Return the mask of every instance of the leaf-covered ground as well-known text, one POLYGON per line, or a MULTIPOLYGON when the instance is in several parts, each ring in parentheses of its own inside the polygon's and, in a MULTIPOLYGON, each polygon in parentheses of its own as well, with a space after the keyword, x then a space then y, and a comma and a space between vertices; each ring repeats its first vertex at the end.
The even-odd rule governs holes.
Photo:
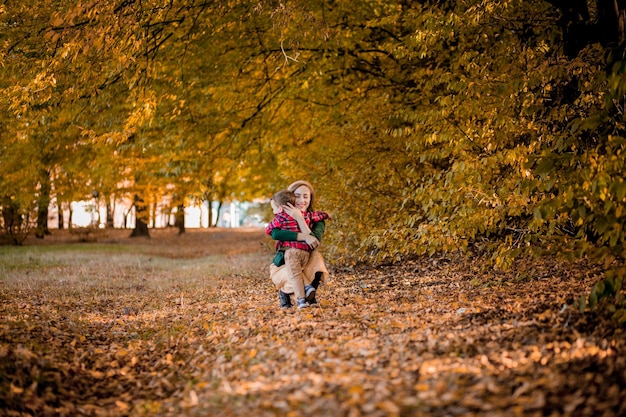
POLYGON ((598 313, 581 314, 572 306, 579 295, 587 293, 596 278, 593 270, 582 265, 560 265, 544 261, 521 263, 505 274, 488 270, 479 262, 430 258, 397 266, 368 269, 333 268, 331 282, 319 291, 320 307, 303 310, 279 310, 276 292, 266 275, 271 253, 262 230, 193 230, 179 237, 174 231, 153 231, 153 239, 130 240, 119 233, 100 237, 100 243, 66 243, 73 237, 60 234, 23 247, 0 247, 0 415, 56 415, 279 416, 617 416, 626 414, 626 365, 624 333, 598 313))

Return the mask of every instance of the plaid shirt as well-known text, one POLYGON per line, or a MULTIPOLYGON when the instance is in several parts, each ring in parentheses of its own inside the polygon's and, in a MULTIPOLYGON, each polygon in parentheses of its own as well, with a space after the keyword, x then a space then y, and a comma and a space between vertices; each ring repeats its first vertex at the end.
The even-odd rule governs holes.
MULTIPOLYGON (((277 213, 272 221, 266 226, 266 234, 270 235, 273 229, 278 229, 296 232, 301 232, 297 222, 284 211, 283 212, 277 213)), ((326 212, 316 211, 313 212, 307 211, 302 213, 306 222, 307 226, 314 223, 331 218, 326 212)), ((276 247, 277 251, 281 247, 291 247, 307 251, 312 251, 315 249, 303 241, 276 241, 276 247)))

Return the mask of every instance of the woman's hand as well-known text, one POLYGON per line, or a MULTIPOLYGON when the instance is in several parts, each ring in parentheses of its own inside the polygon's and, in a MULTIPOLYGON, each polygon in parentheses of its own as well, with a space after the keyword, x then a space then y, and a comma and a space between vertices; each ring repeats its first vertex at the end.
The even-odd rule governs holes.
POLYGON ((301 211, 290 203, 285 204, 287 205, 282 206, 285 212, 290 216, 297 222, 304 221, 304 216, 303 216, 301 211))

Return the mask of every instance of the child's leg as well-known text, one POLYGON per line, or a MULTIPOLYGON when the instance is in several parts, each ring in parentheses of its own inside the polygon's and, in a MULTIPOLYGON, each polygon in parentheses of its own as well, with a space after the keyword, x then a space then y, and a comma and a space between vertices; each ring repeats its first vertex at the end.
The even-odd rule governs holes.
POLYGON ((303 268, 308 261, 310 254, 308 251, 292 248, 288 248, 285 252, 285 264, 289 271, 289 280, 292 285, 296 299, 305 299, 303 268))

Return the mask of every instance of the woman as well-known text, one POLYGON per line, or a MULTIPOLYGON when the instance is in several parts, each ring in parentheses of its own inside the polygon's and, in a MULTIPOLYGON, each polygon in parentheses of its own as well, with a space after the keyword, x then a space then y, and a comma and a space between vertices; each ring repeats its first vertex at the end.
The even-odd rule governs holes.
MULTIPOLYGON (((271 235, 274 240, 285 241, 303 241, 315 248, 318 248, 325 230, 325 222, 321 221, 307 225, 302 212, 307 211, 312 211, 315 199, 315 190, 309 182, 301 180, 291 184, 287 189, 295 194, 296 199, 295 206, 289 204, 283 207, 286 213, 290 215, 298 224, 301 232, 296 232, 277 229, 272 230, 271 235)), ((284 264, 284 253, 279 250, 276 254, 274 261, 270 266, 270 278, 279 290, 279 299, 281 308, 288 308, 292 306, 291 297, 294 291, 289 280, 289 271, 284 264)), ((305 286, 309 286, 316 290, 320 284, 326 281, 328 274, 323 258, 317 249, 311 253, 310 259, 303 271, 305 286)), ((306 299, 309 304, 316 304, 315 291, 311 291, 306 299)))

